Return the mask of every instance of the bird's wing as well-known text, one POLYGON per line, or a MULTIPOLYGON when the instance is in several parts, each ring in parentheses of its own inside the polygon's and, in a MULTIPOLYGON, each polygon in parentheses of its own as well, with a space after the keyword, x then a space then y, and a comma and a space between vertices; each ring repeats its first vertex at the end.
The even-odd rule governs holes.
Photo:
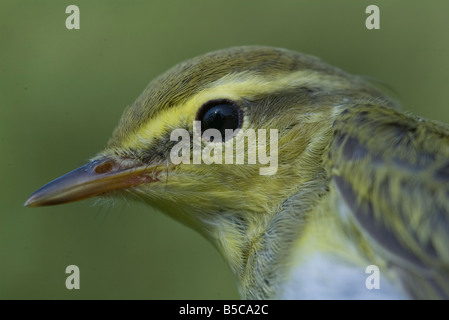
POLYGON ((330 145, 328 153, 332 169, 331 174, 333 182, 362 233, 374 240, 392 263, 400 268, 404 285, 413 297, 449 297, 449 128, 444 125, 401 113, 393 109, 370 105, 360 105, 343 111, 336 119, 333 126, 334 139, 330 145))

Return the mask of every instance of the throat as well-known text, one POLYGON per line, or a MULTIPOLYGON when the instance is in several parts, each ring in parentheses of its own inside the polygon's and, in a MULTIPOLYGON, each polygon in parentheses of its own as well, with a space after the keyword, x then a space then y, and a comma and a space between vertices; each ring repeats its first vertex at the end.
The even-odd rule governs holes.
POLYGON ((279 270, 285 267, 282 257, 286 256, 286 241, 282 238, 275 236, 270 226, 273 222, 273 218, 261 214, 257 217, 258 221, 251 221, 251 223, 246 219, 238 219, 236 214, 220 214, 221 220, 218 224, 215 217, 213 227, 207 237, 217 248, 231 269, 235 277, 240 294, 243 299, 266 299, 275 297, 280 288, 281 279, 281 275, 286 273, 279 270))
POLYGON ((298 193, 284 202, 282 210, 271 217, 267 215, 263 220, 253 221, 254 229, 250 226, 248 220, 238 219, 236 214, 222 214, 220 223, 215 222, 210 234, 214 243, 230 267, 237 281, 239 291, 243 299, 401 299, 406 298, 396 283, 390 282, 391 278, 380 261, 372 259, 371 253, 360 250, 365 246, 359 246, 363 241, 354 233, 355 241, 351 241, 350 230, 336 228, 336 217, 329 214, 329 198, 323 195, 320 204, 315 203, 312 210, 303 203, 296 200, 303 199, 304 194, 298 193), (370 275, 366 270, 371 265, 377 265, 380 269, 380 288, 370 288, 366 284, 370 275))
POLYGON ((243 299, 276 299, 282 295, 283 287, 289 276, 292 262, 292 255, 296 249, 296 245, 301 236, 306 225, 307 216, 311 213, 313 207, 328 192, 323 186, 324 175, 304 184, 297 192, 283 202, 279 211, 271 214, 265 213, 253 213, 250 217, 246 211, 245 216, 232 213, 225 213, 215 214, 210 218, 208 239, 215 245, 230 267, 237 281, 239 291, 243 299), (304 199, 310 199, 310 201, 299 201, 304 199), (218 216, 220 221, 216 221, 218 216))

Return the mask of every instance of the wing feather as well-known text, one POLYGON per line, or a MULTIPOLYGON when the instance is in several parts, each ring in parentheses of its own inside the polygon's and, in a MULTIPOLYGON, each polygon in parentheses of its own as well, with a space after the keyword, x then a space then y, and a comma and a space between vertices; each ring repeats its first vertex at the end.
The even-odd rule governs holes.
POLYGON ((434 297, 449 298, 449 129, 446 125, 403 114, 393 109, 375 105, 360 105, 343 111, 337 118, 333 126, 334 138, 329 148, 329 154, 332 170, 332 180, 362 231, 377 243, 380 247, 403 272, 404 283, 414 297, 428 296, 430 291, 434 297))

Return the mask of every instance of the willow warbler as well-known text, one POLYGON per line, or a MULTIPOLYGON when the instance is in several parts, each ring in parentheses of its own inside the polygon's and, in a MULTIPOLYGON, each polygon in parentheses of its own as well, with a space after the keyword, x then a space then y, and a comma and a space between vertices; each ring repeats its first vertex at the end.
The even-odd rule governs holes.
POLYGON ((127 108, 106 147, 87 164, 49 183, 33 193, 24 205, 32 207, 65 203, 95 196, 124 196, 139 199, 193 228, 214 244, 234 273, 241 296, 246 299, 290 299, 303 298, 358 299, 449 298, 449 130, 447 125, 398 111, 394 101, 360 78, 328 65, 314 57, 279 48, 249 46, 216 51, 181 63, 151 82, 134 104, 127 108), (195 149, 199 147, 201 156, 226 156, 227 163, 195 161, 195 149), (260 169, 269 167, 258 157, 263 149, 277 163, 263 175, 260 169), (266 141, 256 139, 257 148, 250 148, 250 131, 261 137, 260 130, 267 130, 266 141), (177 130, 188 135, 180 149, 181 135, 172 134, 177 130), (183 155, 183 162, 173 161, 173 149, 175 156, 183 155), (245 143, 243 149, 233 142, 240 138, 245 143), (200 138, 195 145, 195 133, 200 138))

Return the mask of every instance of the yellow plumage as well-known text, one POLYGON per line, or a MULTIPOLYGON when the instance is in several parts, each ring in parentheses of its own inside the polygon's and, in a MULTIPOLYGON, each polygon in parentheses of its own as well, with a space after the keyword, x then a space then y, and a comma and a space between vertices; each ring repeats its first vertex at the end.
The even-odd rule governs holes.
MULTIPOLYGON (((447 298, 449 294, 448 205, 449 132, 447 126, 399 112, 392 100, 359 78, 328 65, 316 58, 283 49, 264 47, 240 47, 210 53, 178 65, 152 82, 132 106, 127 109, 106 148, 87 165, 48 184, 31 196, 26 205, 33 206, 63 203, 97 195, 123 193, 141 199, 200 232, 217 247, 234 273, 243 298, 447 298), (175 129, 184 129, 195 135, 194 120, 224 129, 231 123, 236 132, 234 139, 241 138, 245 130, 278 129, 276 168, 271 175, 261 175, 259 170, 267 164, 247 163, 255 151, 245 148, 245 164, 175 164, 170 161, 170 151, 177 143, 169 137, 175 129), (371 291, 365 286, 366 268, 371 265, 379 266, 383 287, 371 291), (209 121, 201 117, 201 110, 212 104, 218 110, 209 121)), ((233 151, 233 161, 239 150, 229 141, 210 141, 203 139, 200 147, 212 148, 219 143, 224 156, 226 145, 233 151)), ((266 147, 274 154, 276 147, 269 142, 266 147)))

